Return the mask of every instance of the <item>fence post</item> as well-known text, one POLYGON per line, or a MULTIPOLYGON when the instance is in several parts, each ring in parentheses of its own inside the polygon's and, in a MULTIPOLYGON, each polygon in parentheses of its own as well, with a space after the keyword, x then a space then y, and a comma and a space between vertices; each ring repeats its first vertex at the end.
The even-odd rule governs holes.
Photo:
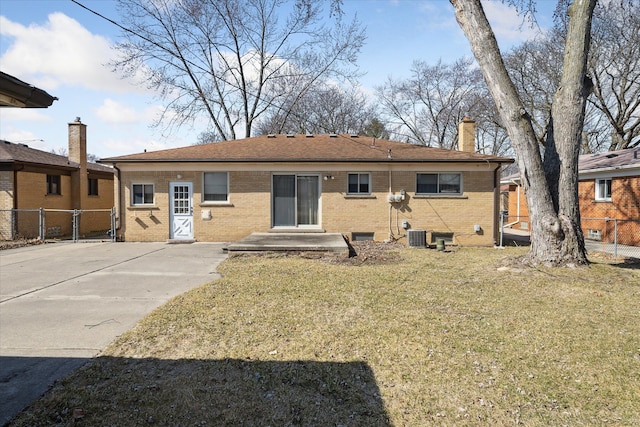
POLYGON ((116 212, 115 207, 111 207, 110 218, 110 222, 111 230, 110 228, 111 236, 111 241, 114 242, 116 241, 116 212))
POLYGON ((45 240, 46 238, 46 231, 45 226, 46 228, 45 219, 45 211, 43 207, 39 208, 39 239, 41 240, 45 240))
POLYGON ((618 259, 617 258, 617 249, 618 233, 617 218, 614 218, 614 258, 618 259))
POLYGON ((10 236, 11 240, 15 240, 17 237, 17 211, 13 209, 11 209, 10 214, 10 236))
POLYGON ((504 215, 505 215, 504 211, 501 211, 500 214, 500 238, 499 247, 501 248, 503 247, 503 243, 504 223, 504 215))
POLYGON ((75 208, 72 213, 72 240, 74 243, 77 242, 77 211, 75 208))

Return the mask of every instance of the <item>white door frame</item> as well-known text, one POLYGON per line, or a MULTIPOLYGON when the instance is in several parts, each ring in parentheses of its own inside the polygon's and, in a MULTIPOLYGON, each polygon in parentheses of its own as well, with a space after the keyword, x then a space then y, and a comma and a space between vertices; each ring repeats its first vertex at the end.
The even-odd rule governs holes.
POLYGON ((193 214, 193 182, 170 182, 169 187, 169 201, 170 223, 170 239, 177 240, 190 240, 194 238, 193 225, 194 227, 193 214), (178 200, 175 199, 178 195, 178 200))
POLYGON ((291 172, 283 172, 279 173, 273 173, 271 179, 271 220, 272 228, 280 228, 284 229, 291 228, 317 229, 321 228, 322 218, 321 220, 322 204, 321 206, 322 197, 321 174, 317 173, 291 172), (295 224, 283 225, 275 225, 276 221, 275 214, 276 216, 274 194, 274 176, 293 176, 295 182, 293 203, 294 217, 295 224), (317 220, 317 224, 299 224, 298 199, 298 177, 317 177, 317 194, 318 198, 317 203, 317 213, 316 211, 317 220))

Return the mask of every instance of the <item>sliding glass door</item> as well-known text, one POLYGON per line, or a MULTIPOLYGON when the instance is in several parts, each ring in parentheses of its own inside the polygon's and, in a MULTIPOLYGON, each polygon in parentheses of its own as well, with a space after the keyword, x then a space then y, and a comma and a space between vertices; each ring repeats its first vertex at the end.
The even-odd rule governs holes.
POLYGON ((273 175, 272 196, 272 221, 274 227, 311 227, 319 225, 319 198, 320 194, 319 185, 319 175, 300 175, 290 174, 288 175, 273 175))

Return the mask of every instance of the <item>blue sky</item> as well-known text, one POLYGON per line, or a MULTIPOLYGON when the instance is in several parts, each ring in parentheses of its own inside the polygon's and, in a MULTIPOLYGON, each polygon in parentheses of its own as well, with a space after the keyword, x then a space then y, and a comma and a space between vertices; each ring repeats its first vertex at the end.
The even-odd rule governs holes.
MULTIPOLYGON (((0 139, 25 143, 32 147, 44 150, 67 148, 67 124, 79 116, 88 127, 88 151, 100 157, 107 157, 194 144, 203 127, 184 127, 169 134, 151 126, 162 104, 150 91, 129 81, 121 79, 106 66, 113 54, 111 47, 118 39, 120 29, 68 0, 0 0, 0 70, 47 91, 60 99, 47 109, 0 109, 0 139)), ((344 9, 348 16, 356 13, 367 29, 367 42, 360 55, 359 66, 366 74, 360 81, 364 90, 370 91, 391 76, 399 78, 408 76, 412 61, 421 60, 434 64, 439 60, 450 62, 462 57, 471 55, 468 43, 455 21, 452 5, 446 0, 344 0, 344 9)), ((538 28, 530 28, 511 8, 500 2, 483 2, 503 50, 532 37, 539 31, 551 25, 555 0, 540 0, 538 4, 538 28)), ((88 7, 117 21, 118 16, 112 0, 80 0, 88 7)))

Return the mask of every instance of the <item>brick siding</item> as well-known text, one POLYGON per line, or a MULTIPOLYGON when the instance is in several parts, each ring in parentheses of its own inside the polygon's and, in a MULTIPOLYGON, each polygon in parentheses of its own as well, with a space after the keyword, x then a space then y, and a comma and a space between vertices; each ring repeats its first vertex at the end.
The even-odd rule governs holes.
MULTIPOLYGON (((406 232, 401 226, 405 219, 413 229, 424 229, 430 232, 453 232, 455 243, 467 246, 492 246, 497 232, 494 214, 498 208, 498 194, 494 190, 494 171, 462 172, 464 195, 457 197, 416 197, 416 171, 394 171, 391 176, 392 192, 407 191, 404 202, 391 204, 387 200, 389 189, 389 171, 371 171, 372 194, 365 197, 347 195, 347 171, 331 172, 333 179, 321 180, 320 219, 322 230, 341 233, 350 237, 353 232, 372 232, 376 241, 389 239, 390 232, 406 241, 406 232), (476 224, 481 226, 481 233, 473 231, 476 224)), ((170 181, 193 182, 194 218, 194 238, 199 241, 236 241, 254 232, 265 232, 271 229, 271 187, 272 171, 229 171, 229 204, 202 204, 203 172, 172 171, 138 172, 122 171, 122 205, 119 209, 120 238, 129 241, 164 241, 170 238, 169 198, 168 194, 170 181), (155 192, 155 205, 147 207, 131 207, 131 191, 133 183, 153 183, 155 192), (211 211, 211 219, 202 219, 202 210, 211 211)))
POLYGON ((619 221, 618 238, 618 244, 640 246, 640 177, 613 177, 611 185, 611 201, 595 200, 595 179, 583 180, 579 182, 580 207, 583 231, 588 237, 588 230, 599 230, 605 241, 612 240, 614 233, 614 222, 601 220, 595 221, 590 219, 616 218, 616 219, 633 221, 619 221))
MULTIPOLYGON (((42 172, 30 171, 16 171, 16 183, 13 182, 14 171, 0 172, 0 209, 36 209, 43 208, 51 210, 72 210, 74 206, 71 184, 71 176, 55 171, 42 172), (60 195, 47 194, 47 174, 60 174, 60 195), (14 186, 18 197, 14 207, 14 186)), ((98 180, 98 196, 82 195, 81 200, 81 206, 83 210, 104 210, 113 208, 113 180, 96 176, 98 180)), ((45 227, 48 237, 67 236, 72 235, 72 215, 68 212, 46 212, 45 221, 45 227)), ((98 231, 107 231, 110 227, 110 212, 84 212, 80 218, 80 230, 81 236, 98 231)), ((39 216, 37 212, 19 212, 15 214, 16 234, 20 237, 39 237, 39 216)), ((11 239, 11 213, 3 212, 0 223, 0 239, 11 239)))

